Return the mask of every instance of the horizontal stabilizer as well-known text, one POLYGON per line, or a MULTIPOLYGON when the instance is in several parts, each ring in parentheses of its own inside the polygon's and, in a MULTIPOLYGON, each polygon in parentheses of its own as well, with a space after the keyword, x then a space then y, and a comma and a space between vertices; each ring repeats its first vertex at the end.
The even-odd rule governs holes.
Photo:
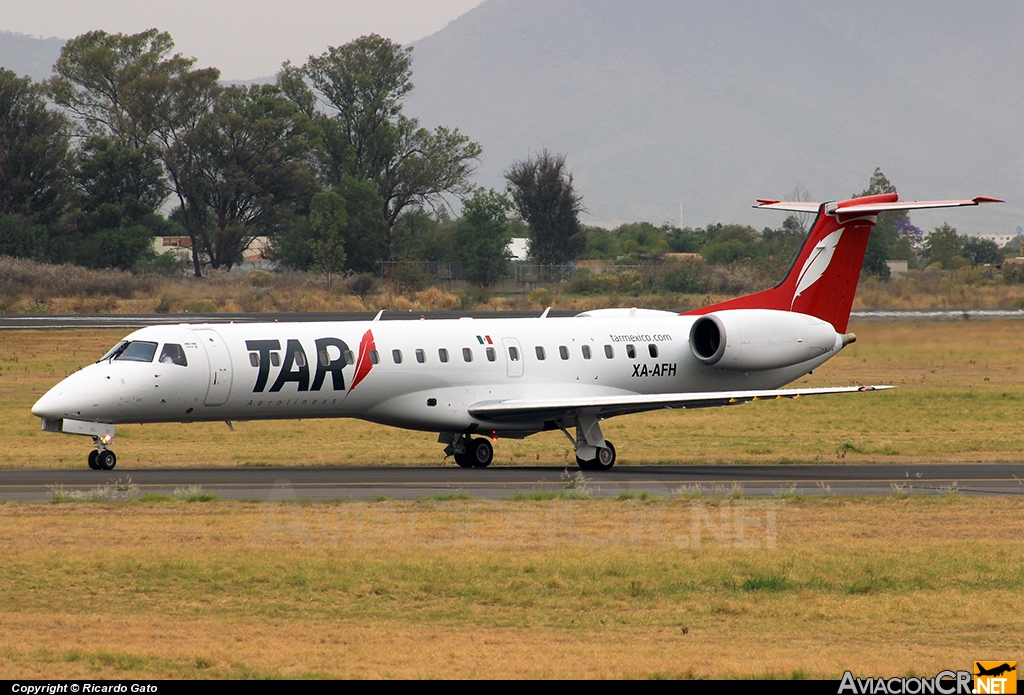
POLYGON ((550 420, 576 416, 583 413, 601 418, 660 409, 686 409, 732 405, 758 400, 767 400, 831 394, 863 392, 890 389, 894 386, 864 386, 746 391, 652 394, 535 400, 515 399, 477 402, 469 406, 469 413, 474 417, 483 420, 504 422, 550 420))
MULTIPOLYGON (((967 200, 915 201, 879 201, 863 202, 869 199, 862 198, 827 204, 827 213, 844 215, 857 214, 875 214, 888 211, 976 206, 985 203, 996 203, 1005 201, 993 198, 980 196, 967 200)), ((759 199, 755 208, 805 213, 817 213, 822 203, 797 201, 789 202, 764 199, 759 199)))

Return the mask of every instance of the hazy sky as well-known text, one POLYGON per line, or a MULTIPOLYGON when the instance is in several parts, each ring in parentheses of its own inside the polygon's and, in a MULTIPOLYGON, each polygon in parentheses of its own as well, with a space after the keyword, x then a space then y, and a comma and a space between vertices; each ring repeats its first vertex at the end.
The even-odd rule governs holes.
POLYGON ((225 79, 245 79, 273 75, 286 59, 301 64, 308 57, 367 33, 378 33, 405 45, 428 35, 479 4, 480 0, 0 0, 0 30, 40 36, 68 39, 91 30, 101 29, 110 33, 136 33, 153 27, 171 33, 179 52, 196 58, 200 67, 219 67, 225 79))

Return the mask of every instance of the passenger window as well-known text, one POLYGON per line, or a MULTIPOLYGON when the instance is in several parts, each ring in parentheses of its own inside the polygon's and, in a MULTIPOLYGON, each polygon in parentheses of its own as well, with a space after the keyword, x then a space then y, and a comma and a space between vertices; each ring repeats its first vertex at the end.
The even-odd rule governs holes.
POLYGON ((465 347, 462 350, 464 361, 468 363, 473 361, 473 353, 471 348, 465 347))
POLYGON ((415 354, 417 362, 421 364, 425 363, 425 351, 422 349, 416 349, 415 354))
POLYGON ((614 350, 612 345, 607 345, 607 343, 604 347, 604 351, 606 358, 610 359, 614 358, 614 350))
POLYGON ((252 367, 259 367, 259 354, 255 352, 251 352, 249 355, 249 360, 252 367))
POLYGON ((513 346, 509 346, 509 358, 511 362, 519 361, 519 352, 517 348, 513 346))
POLYGON ((627 344, 626 349, 627 357, 631 359, 636 359, 636 353, 635 346, 631 344, 627 344))
POLYGON ((153 361, 156 353, 157 343, 145 341, 133 341, 128 343, 114 356, 114 360, 123 361, 144 362, 149 363, 153 361))
POLYGON ((536 346, 535 349, 537 359, 542 361, 546 359, 546 354, 545 349, 541 346, 536 346))
POLYGON ((582 354, 585 360, 590 360, 592 357, 591 348, 587 345, 582 345, 582 354))
POLYGON ((300 368, 306 366, 306 359, 304 353, 300 352, 296 352, 294 355, 294 365, 300 368))
POLYGON ((354 365, 356 361, 353 352, 350 350, 345 350, 344 353, 345 361, 346 365, 354 365))
POLYGON ((658 358, 658 349, 657 345, 653 344, 649 344, 649 353, 652 358, 658 358))
POLYGON ((270 355, 271 360, 271 364, 275 367, 279 367, 281 365, 281 361, 280 354, 276 352, 271 352, 270 355))
POLYGON ((496 362, 496 350, 492 347, 486 347, 485 351, 488 362, 496 362))
POLYGON ((560 356, 562 360, 569 360, 569 351, 567 346, 559 346, 559 350, 560 356))
POLYGON ((401 364, 403 360, 403 356, 401 350, 395 348, 392 352, 393 360, 395 364, 401 364))
POLYGON ((178 344, 165 344, 160 354, 159 362, 166 364, 173 364, 181 366, 187 366, 186 356, 182 346, 178 344))
POLYGON ((379 356, 379 352, 376 350, 369 350, 370 361, 372 365, 378 364, 380 360, 379 356))
POLYGON ((446 348, 441 348, 438 352, 439 360, 443 363, 447 363, 449 359, 449 354, 446 348))

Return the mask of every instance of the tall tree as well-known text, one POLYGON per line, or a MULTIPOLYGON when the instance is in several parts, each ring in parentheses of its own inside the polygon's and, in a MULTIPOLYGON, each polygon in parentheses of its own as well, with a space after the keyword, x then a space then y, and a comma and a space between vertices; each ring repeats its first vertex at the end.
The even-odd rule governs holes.
POLYGON ((308 121, 297 115, 294 106, 281 96, 277 88, 270 85, 255 85, 251 87, 229 87, 219 94, 211 112, 199 121, 194 131, 175 142, 173 158, 180 163, 183 197, 192 215, 203 216, 197 239, 214 269, 231 267, 257 236, 275 234, 284 222, 294 222, 295 215, 307 213, 310 199, 316 193, 316 184, 303 162, 309 147, 308 121))
POLYGON ((67 191, 69 180, 68 152, 69 148, 68 120, 62 115, 48 109, 41 91, 27 78, 20 78, 13 72, 0 68, 0 215, 18 215, 37 222, 59 214, 63 194, 67 191))
POLYGON ((209 113, 220 88, 217 82, 220 73, 215 69, 193 70, 194 59, 173 53, 174 42, 169 34, 153 29, 132 35, 93 31, 72 39, 64 46, 55 67, 56 76, 46 83, 47 91, 57 104, 66 109, 75 119, 77 134, 84 138, 97 137, 109 138, 125 152, 124 159, 143 156, 146 148, 157 147, 172 190, 176 193, 183 210, 183 224, 192 238, 194 273, 200 276, 201 235, 206 226, 206 210, 191 210, 184 196, 183 163, 174 147, 179 138, 192 132, 209 113))
POLYGON ((162 107, 170 95, 172 80, 190 69, 195 61, 178 54, 170 55, 174 45, 170 34, 152 29, 135 35, 109 34, 103 31, 94 31, 79 36, 66 43, 54 68, 57 75, 47 82, 48 91, 56 103, 69 111, 75 117, 80 135, 116 136, 136 148, 144 146, 158 127, 162 107))
POLYGON ((553 154, 545 149, 535 157, 515 162, 505 174, 512 200, 521 217, 531 228, 530 255, 539 264, 558 264, 574 260, 584 251, 586 240, 578 219, 579 213, 583 211, 582 197, 574 191, 572 174, 567 170, 565 154, 553 154))
POLYGON ((512 209, 511 202, 503 195, 492 190, 480 189, 464 203, 462 216, 456 225, 455 244, 461 260, 466 266, 468 278, 484 287, 488 287, 506 274, 511 256, 508 246, 511 240, 508 212, 512 209))
POLYGON ((411 90, 411 49, 376 35, 368 35, 313 57, 300 69, 286 63, 277 82, 297 107, 317 124, 320 136, 315 155, 315 167, 322 184, 333 189, 346 178, 373 182, 380 197, 384 221, 383 260, 392 260, 396 221, 404 209, 418 206, 443 204, 445 194, 463 196, 470 191, 469 177, 481 152, 479 145, 455 130, 439 127, 432 131, 420 127, 417 119, 402 115, 402 101, 411 90))

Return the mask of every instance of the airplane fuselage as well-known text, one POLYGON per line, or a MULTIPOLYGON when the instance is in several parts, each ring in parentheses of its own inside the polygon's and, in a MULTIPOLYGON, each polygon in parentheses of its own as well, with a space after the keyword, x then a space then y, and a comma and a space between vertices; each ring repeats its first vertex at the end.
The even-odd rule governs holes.
POLYGON ((841 337, 826 323, 828 349, 784 368, 750 371, 717 368, 699 362, 689 344, 690 329, 697 317, 658 312, 626 317, 623 313, 565 318, 178 325, 143 328, 124 339, 143 348, 89 365, 53 388, 33 409, 38 416, 53 420, 62 418, 114 424, 136 423, 351 417, 404 428, 437 432, 484 432, 498 436, 523 436, 545 429, 545 420, 494 423, 473 417, 468 406, 478 402, 556 396, 563 399, 645 394, 773 389, 802 376, 835 354, 842 346, 841 337))

